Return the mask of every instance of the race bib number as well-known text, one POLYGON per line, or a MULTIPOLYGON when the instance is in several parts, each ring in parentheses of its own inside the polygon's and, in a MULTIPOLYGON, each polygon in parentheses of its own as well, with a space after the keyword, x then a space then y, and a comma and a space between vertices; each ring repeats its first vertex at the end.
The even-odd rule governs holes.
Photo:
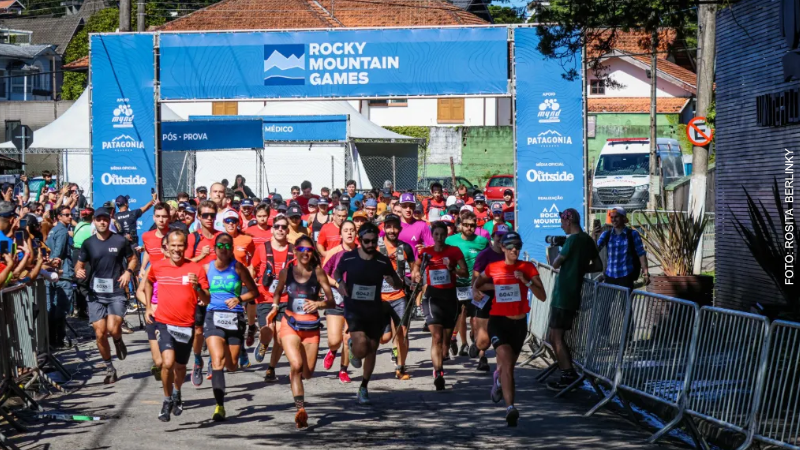
POLYGON ((495 295, 497 302, 502 303, 517 302, 521 301, 521 297, 520 288, 518 284, 506 285, 499 285, 495 284, 495 295))
POLYGON ((215 326, 228 330, 238 330, 238 323, 237 314, 232 312, 217 312, 215 311, 213 315, 213 321, 215 326))
POLYGON ((278 284, 279 279, 275 279, 270 286, 269 291, 272 294, 274 294, 278 284))
POLYGON ((457 287, 456 290, 457 299, 460 301, 466 301, 472 299, 472 288, 470 287, 457 287))
POLYGON ((382 285, 381 293, 393 293, 397 290, 393 287, 384 279, 382 285))
POLYGON ((304 311, 305 299, 299 298, 295 299, 292 299, 291 307, 291 311, 296 314, 305 314, 306 312, 304 311))
POLYGON ((108 294, 113 293, 114 289, 114 283, 113 279, 107 278, 93 278, 93 290, 97 293, 108 294))
POLYGON ((191 340, 192 336, 192 327, 182 327, 170 325, 167 325, 167 330, 170 335, 174 339, 179 342, 183 343, 187 343, 191 340))
POLYGON ((449 284, 451 280, 449 271, 445 269, 440 269, 436 270, 429 270, 430 281, 432 286, 443 286, 449 284))
POLYGON ((344 299, 343 297, 338 290, 339 289, 333 289, 332 291, 334 299, 335 302, 337 306, 342 306, 344 303, 344 299))
POLYGON ((484 294, 481 299, 480 301, 476 301, 473 299, 471 303, 479 309, 482 309, 490 298, 489 296, 484 294))
POLYGON ((504 213, 504 220, 507 222, 513 222, 514 220, 514 212, 512 211, 508 211, 504 213))
POLYGON ((371 301, 375 300, 376 286, 366 286, 355 284, 353 286, 353 291, 351 297, 354 300, 367 301, 371 301))

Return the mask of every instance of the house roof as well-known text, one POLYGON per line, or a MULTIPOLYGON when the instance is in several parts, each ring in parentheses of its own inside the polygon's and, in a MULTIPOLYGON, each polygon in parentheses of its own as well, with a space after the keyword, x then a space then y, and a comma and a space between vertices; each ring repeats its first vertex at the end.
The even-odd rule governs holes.
POLYGON ((12 6, 16 3, 17 4, 23 9, 25 9, 24 5, 23 5, 17 0, 4 0, 0 1, 0 9, 7 9, 12 6))
POLYGON ((5 57, 25 59, 32 59, 49 50, 54 51, 54 46, 48 45, 24 45, 4 44, 0 44, 0 56, 5 57))
POLYGON ((231 30, 264 29, 343 28, 405 26, 476 25, 488 24, 488 22, 444 0, 223 0, 217 3, 165 24, 158 30, 171 31, 231 30))
MULTIPOLYGON (((588 113, 649 113, 650 109, 650 97, 590 97, 588 100, 588 113)), ((676 114, 681 113, 688 104, 692 100, 688 98, 672 97, 657 97, 657 113, 662 114, 676 114)))
POLYGON ((492 18, 488 8, 488 2, 481 0, 449 0, 456 6, 457 6, 463 10, 472 13, 485 20, 492 23, 492 18))
POLYGON ((78 28, 82 23, 82 18, 76 15, 57 18, 48 17, 38 18, 26 18, 0 19, 0 28, 30 31, 32 31, 31 44, 51 44, 56 46, 56 52, 62 56, 66 48, 78 28))
MULTIPOLYGON (((600 29, 592 31, 587 37, 588 39, 587 46, 590 57, 594 57, 608 53, 613 50, 618 50, 633 54, 646 53, 651 52, 651 36, 649 32, 633 30, 632 31, 612 30, 605 30, 600 29)), ((675 41, 677 37, 677 33, 674 29, 666 28, 659 31, 659 52, 666 52, 675 41)))
POLYGON ((75 71, 84 70, 88 69, 89 65, 89 58, 90 57, 86 56, 64 65, 62 67, 63 70, 70 70, 75 71))
MULTIPOLYGON (((692 87, 696 90, 697 80, 697 75, 693 72, 682 67, 666 59, 658 58, 657 65, 657 70, 677 79, 686 84, 692 87)), ((646 56, 633 56, 631 57, 650 66, 651 62, 650 57, 646 56)))

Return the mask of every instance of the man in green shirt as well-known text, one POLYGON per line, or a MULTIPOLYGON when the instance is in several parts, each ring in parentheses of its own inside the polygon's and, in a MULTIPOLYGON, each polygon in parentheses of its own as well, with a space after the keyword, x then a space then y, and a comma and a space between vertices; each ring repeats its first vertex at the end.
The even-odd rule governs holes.
MULTIPOLYGON (((90 206, 80 212, 80 220, 77 224, 73 222, 73 250, 72 248, 73 261, 77 261, 83 242, 87 239, 92 236, 92 224, 94 211, 90 206)), ((89 290, 89 277, 82 279, 76 279, 76 309, 78 312, 78 317, 88 319, 87 308, 87 298, 89 290)), ((91 267, 87 262, 86 267, 87 274, 91 272, 91 267)))
POLYGON ((578 375, 572 365, 570 352, 564 340, 565 333, 572 328, 572 323, 576 314, 580 307, 583 278, 586 273, 602 271, 603 268, 596 245, 592 238, 581 229, 579 213, 575 209, 569 208, 560 214, 562 228, 568 236, 558 256, 553 263, 553 269, 560 269, 553 294, 549 323, 551 343, 555 352, 561 374, 559 381, 547 383, 548 390, 561 391, 569 386, 578 379, 578 375))
POLYGON ((490 235, 494 232, 494 227, 499 224, 505 224, 509 230, 513 230, 513 226, 508 222, 504 221, 504 215, 501 203, 494 203, 491 207, 492 216, 492 220, 486 222, 483 227, 490 235))
POLYGON ((451 341, 450 349, 454 356, 468 356, 468 346, 466 338, 466 317, 475 317, 475 309, 471 302, 472 298, 472 278, 474 263, 479 253, 489 245, 489 241, 484 237, 475 235, 477 219, 473 211, 465 210, 460 213, 460 234, 451 235, 446 239, 445 243, 459 248, 464 256, 467 267, 468 277, 459 277, 456 284, 457 295, 460 305, 460 314, 451 341), (456 333, 460 334, 462 344, 459 352, 456 340, 456 333))

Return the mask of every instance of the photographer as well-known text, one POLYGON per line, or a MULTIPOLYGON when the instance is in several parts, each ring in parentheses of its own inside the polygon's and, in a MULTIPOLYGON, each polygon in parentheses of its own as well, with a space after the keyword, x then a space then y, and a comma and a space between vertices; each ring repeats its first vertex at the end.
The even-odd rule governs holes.
POLYGON ((641 271, 644 277, 645 284, 649 284, 650 278, 648 267, 647 255, 638 231, 626 226, 628 219, 624 208, 618 207, 609 212, 613 228, 602 233, 597 242, 598 248, 608 247, 607 266, 605 272, 605 283, 626 287, 632 290, 635 282, 639 277, 641 271))
POLYGON ((547 383, 548 390, 560 391, 566 388, 578 379, 578 375, 572 365, 570 352, 565 341, 565 333, 571 329, 576 313, 580 308, 583 280, 585 273, 602 271, 602 267, 597 248, 590 236, 581 229, 579 213, 571 207, 560 214, 561 227, 568 236, 553 264, 553 269, 561 269, 553 292, 549 325, 550 331, 550 341, 553 347, 561 374, 560 380, 547 383))

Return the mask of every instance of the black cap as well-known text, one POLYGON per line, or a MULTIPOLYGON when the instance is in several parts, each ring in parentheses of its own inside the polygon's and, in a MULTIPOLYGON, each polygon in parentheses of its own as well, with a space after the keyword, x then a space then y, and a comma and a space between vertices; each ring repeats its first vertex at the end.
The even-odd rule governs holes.
POLYGON ((302 210, 299 206, 293 205, 287 209, 287 216, 291 218, 292 217, 300 217, 303 215, 302 210))
POLYGON ((460 211, 460 206, 456 204, 453 204, 447 208, 447 212, 452 214, 457 215, 460 211))
POLYGON ((504 245, 512 243, 517 243, 521 244, 522 242, 521 236, 516 232, 512 231, 506 233, 503 238, 502 241, 502 245, 504 245))
POLYGON ((401 219, 398 215, 391 213, 387 215, 386 215, 382 222, 385 224, 389 222, 396 222, 401 225, 401 219))
POLYGON ((277 204, 276 209, 279 211, 287 211, 288 207, 285 203, 281 202, 277 204))
POLYGON ((513 196, 513 192, 514 193, 512 189, 505 189, 504 191, 504 195, 507 195, 508 194, 513 196))
POLYGON ((390 197, 392 196, 392 192, 390 189, 386 188, 385 188, 381 190, 381 192, 383 197, 390 197))
POLYGON ((272 203, 272 199, 268 198, 270 197, 266 197, 261 200, 261 203, 269 205, 272 203))
POLYGON ((196 192, 206 192, 207 194, 207 188, 204 186, 200 186, 196 188, 196 192))
POLYGON ((316 198, 310 198, 308 202, 308 206, 318 206, 319 202, 320 201, 316 198))
POLYGON ((283 202, 283 199, 281 195, 277 193, 274 193, 272 196, 272 202, 275 203, 279 203, 283 202))
POLYGON ((115 209, 114 203, 113 203, 110 201, 106 202, 102 205, 102 208, 104 208, 108 210, 112 210, 115 209))
POLYGON ((351 201, 351 198, 347 195, 343 195, 339 198, 339 202, 342 203, 348 203, 348 205, 351 201))
POLYGON ((94 214, 94 218, 97 218, 102 216, 106 216, 110 217, 110 212, 104 207, 102 207, 95 210, 94 214))
POLYGON ((128 203, 128 196, 120 195, 116 198, 115 202, 117 206, 121 206, 129 204, 128 203))

